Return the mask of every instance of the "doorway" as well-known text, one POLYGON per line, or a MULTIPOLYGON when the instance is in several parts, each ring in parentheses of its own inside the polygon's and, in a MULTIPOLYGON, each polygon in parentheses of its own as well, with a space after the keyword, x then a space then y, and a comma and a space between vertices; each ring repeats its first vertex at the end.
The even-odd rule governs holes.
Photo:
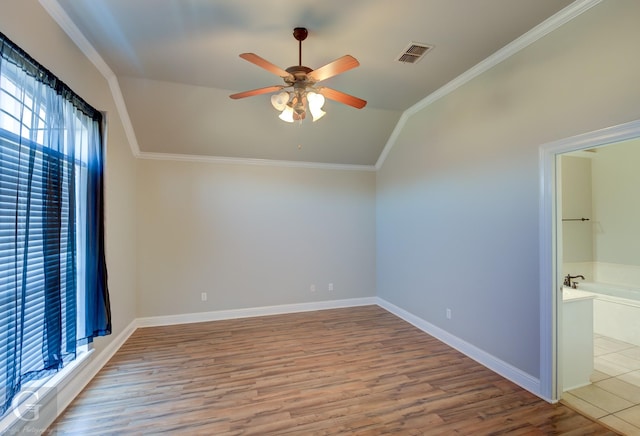
POLYGON ((560 163, 560 155, 599 147, 633 139, 640 138, 640 120, 637 121, 565 139, 542 146, 540 150, 541 192, 540 198, 541 272, 541 392, 549 397, 550 402, 560 400, 565 386, 562 373, 563 363, 562 349, 567 345, 563 343, 563 301, 562 294, 563 274, 562 217, 558 217, 562 210, 561 200, 560 163))

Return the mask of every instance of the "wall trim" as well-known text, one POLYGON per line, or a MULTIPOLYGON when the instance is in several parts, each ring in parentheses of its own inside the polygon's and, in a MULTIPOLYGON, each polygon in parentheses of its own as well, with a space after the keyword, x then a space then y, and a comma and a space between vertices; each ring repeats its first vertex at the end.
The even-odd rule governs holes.
POLYGON ((47 414, 47 419, 33 424, 39 428, 47 428, 69 405, 115 354, 135 331, 140 328, 244 318, 360 306, 376 305, 384 309, 455 349, 482 365, 513 382, 537 396, 549 402, 554 401, 540 394, 540 380, 532 376, 413 314, 379 297, 363 297, 357 298, 290 304, 173 315, 136 318, 99 353, 95 352, 78 365, 78 374, 66 376, 56 393, 43 407, 54 407, 55 414, 47 414))
POLYGON ((50 426, 63 412, 121 347, 136 329, 137 320, 134 320, 100 352, 93 349, 75 361, 68 363, 69 370, 55 375, 37 390, 42 403, 38 404, 39 416, 36 421, 24 421, 16 419, 6 428, 7 434, 38 433, 42 432, 50 426))
POLYGON ((375 165, 376 171, 381 168, 390 151, 395 144, 401 131, 410 117, 429 106, 433 103, 453 92, 476 77, 487 71, 578 16, 601 2, 603 0, 577 0, 507 45, 424 98, 403 112, 394 130, 390 136, 375 165))
MULTIPOLYGON (((468 82, 581 14, 603 0, 576 0, 565 8, 493 54, 409 108, 404 111, 387 141, 375 165, 347 165, 258 159, 228 158, 211 156, 166 154, 162 159, 169 160, 182 160, 223 163, 312 168, 375 171, 380 169, 410 117, 468 82)), ((56 0, 39 0, 44 8, 107 80, 133 155, 138 158, 161 159, 162 153, 149 153, 141 152, 116 76, 103 59, 69 17, 56 0)))
POLYGON ((71 19, 56 0, 39 0, 42 6, 89 60, 90 60, 107 81, 115 103, 117 111, 123 126, 132 153, 136 158, 141 154, 137 140, 116 75, 71 19))
POLYGON ((371 165, 341 164, 313 162, 299 161, 289 161, 265 159, 257 159, 229 157, 209 156, 146 152, 140 152, 137 157, 141 159, 192 162, 223 164, 248 165, 301 168, 335 170, 358 171, 376 171, 375 166, 371 165))
POLYGON ((161 326, 202 322, 254 317, 311 311, 340 308, 352 307, 376 304, 376 297, 364 297, 362 298, 356 298, 336 300, 321 301, 306 303, 289 304, 270 306, 215 311, 194 313, 137 318, 137 327, 144 327, 161 326))
POLYGON ((473 345, 411 313, 381 298, 376 297, 378 305, 393 314, 455 349, 484 366, 546 401, 551 402, 551 400, 541 395, 540 390, 540 380, 473 345))
POLYGON ((462 353, 484 366, 546 401, 554 403, 554 400, 541 394, 540 380, 473 345, 409 312, 379 297, 365 297, 361 298, 281 305, 185 314, 140 318, 136 319, 138 328, 213 321, 292 313, 339 308, 373 305, 379 306, 462 353))
MULTIPOLYGON (((81 370, 79 375, 72 378, 62 386, 58 388, 57 398, 58 410, 63 411, 115 354, 127 340, 135 331, 137 327, 137 321, 134 320, 119 334, 99 353, 95 353, 95 349, 87 364, 81 370)), ((96 337, 96 341, 101 339, 96 337)))

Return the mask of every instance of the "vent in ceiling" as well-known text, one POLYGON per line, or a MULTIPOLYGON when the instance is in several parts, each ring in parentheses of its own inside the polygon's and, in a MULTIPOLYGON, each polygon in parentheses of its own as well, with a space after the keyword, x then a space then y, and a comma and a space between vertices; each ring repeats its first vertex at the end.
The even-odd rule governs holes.
POLYGON ((421 43, 411 42, 401 53, 398 57, 397 60, 402 63, 409 64, 414 64, 423 58, 426 53, 433 49, 433 46, 421 43))

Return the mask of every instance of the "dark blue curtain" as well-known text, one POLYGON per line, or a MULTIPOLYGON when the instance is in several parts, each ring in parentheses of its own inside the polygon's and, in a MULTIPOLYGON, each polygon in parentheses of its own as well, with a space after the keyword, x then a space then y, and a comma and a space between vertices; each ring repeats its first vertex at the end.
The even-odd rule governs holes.
POLYGON ((62 82, 0 33, 0 405, 2 415, 11 408, 12 401, 25 382, 53 374, 76 357, 78 346, 92 341, 94 337, 111 334, 111 319, 104 246, 104 208, 103 187, 104 157, 101 114, 78 96, 62 82))
POLYGON ((102 134, 98 134, 100 140, 88 145, 93 149, 89 154, 89 168, 87 180, 87 190, 88 194, 86 200, 87 222, 87 237, 86 248, 87 258, 86 267, 89 286, 95 289, 91 292, 86 292, 86 306, 85 329, 83 337, 90 341, 95 337, 111 334, 111 316, 109 296, 107 282, 107 272, 105 256, 104 225, 104 191, 103 182, 104 164, 102 144, 102 134))

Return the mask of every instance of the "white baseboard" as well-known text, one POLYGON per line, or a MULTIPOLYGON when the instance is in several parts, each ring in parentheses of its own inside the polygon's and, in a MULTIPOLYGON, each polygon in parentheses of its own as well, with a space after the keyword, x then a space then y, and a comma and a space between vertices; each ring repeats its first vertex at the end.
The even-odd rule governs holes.
POLYGON ((305 303, 280 305, 216 311, 173 315, 137 318, 137 327, 146 327, 161 326, 202 322, 253 317, 320 310, 368 305, 376 305, 377 301, 376 297, 365 297, 348 299, 323 301, 305 303))
POLYGON ((83 366, 78 374, 72 377, 68 377, 68 381, 66 381, 57 387, 57 401, 59 412, 62 412, 95 376, 106 363, 110 360, 136 329, 136 320, 134 320, 119 334, 100 352, 89 356, 88 362, 83 366))
POLYGON ((383 299, 376 297, 378 305, 430 335, 445 343, 486 367, 518 385, 537 396, 547 401, 551 401, 541 396, 540 385, 540 380, 482 350, 450 333, 397 306, 383 299))
POLYGON ((0 425, 0 433, 15 434, 42 434, 69 405, 73 400, 85 387, 126 341, 136 329, 136 320, 134 320, 99 353, 93 350, 81 355, 74 361, 69 363, 65 368, 41 385, 33 390, 31 395, 37 399, 36 409, 37 413, 36 419, 23 420, 17 412, 7 414, 0 425))
MULTIPOLYGON (((540 393, 540 380, 522 371, 434 325, 379 297, 358 298, 249 308, 185 314, 139 318, 134 320, 101 352, 88 357, 77 369, 76 373, 64 379, 57 387, 56 399, 57 405, 56 415, 61 414, 73 400, 112 357, 137 328, 223 320, 340 308, 370 305, 377 305, 459 351, 467 356, 539 397, 543 398, 540 393)), ((45 422, 39 423, 42 428, 47 428, 58 416, 54 416, 45 422)))
MULTIPOLYGON (((137 328, 230 319, 280 314, 359 306, 377 304, 375 297, 358 298, 283 305, 187 314, 142 318, 135 319, 99 353, 93 352, 80 361, 70 364, 68 373, 60 374, 59 380, 52 380, 51 386, 56 389, 50 390, 54 395, 50 394, 46 396, 46 403, 40 404, 43 412, 37 422, 28 422, 28 430, 39 429, 43 431, 65 410, 74 399, 96 375, 133 333, 137 328)), ((22 431, 12 425, 11 431, 22 431)), ((25 425, 16 419, 15 425, 25 425)))
POLYGON ((377 305, 415 326, 421 330, 461 352, 479 363, 522 387, 537 396, 549 401, 540 394, 540 380, 453 335, 438 327, 378 297, 360 298, 281 305, 185 314, 141 318, 137 318, 137 327, 144 327, 160 326, 252 317, 349 307, 368 305, 377 305))

